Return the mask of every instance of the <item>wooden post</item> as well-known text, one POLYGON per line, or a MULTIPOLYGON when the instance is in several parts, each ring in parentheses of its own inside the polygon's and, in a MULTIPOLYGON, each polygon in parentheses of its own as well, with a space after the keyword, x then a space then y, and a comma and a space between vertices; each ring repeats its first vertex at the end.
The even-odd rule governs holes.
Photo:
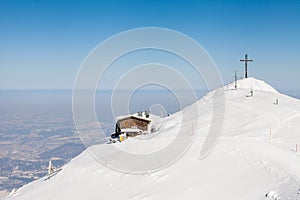
POLYGON ((235 90, 237 90, 237 72, 235 70, 235 77, 234 75, 235 81, 235 90))

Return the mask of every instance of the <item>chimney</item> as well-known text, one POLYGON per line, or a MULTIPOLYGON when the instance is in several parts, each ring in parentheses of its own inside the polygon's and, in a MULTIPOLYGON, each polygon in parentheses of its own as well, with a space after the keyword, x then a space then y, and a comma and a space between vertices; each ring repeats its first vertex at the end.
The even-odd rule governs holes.
POLYGON ((144 113, 146 118, 149 118, 150 116, 150 111, 145 111, 144 113))
POLYGON ((139 111, 138 114, 139 117, 142 117, 143 116, 143 112, 141 111, 139 111))

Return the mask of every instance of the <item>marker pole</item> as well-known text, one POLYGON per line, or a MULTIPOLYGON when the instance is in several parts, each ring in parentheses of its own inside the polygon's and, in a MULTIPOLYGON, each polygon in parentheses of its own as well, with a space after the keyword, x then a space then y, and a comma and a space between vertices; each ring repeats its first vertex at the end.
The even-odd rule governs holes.
POLYGON ((192 137, 194 134, 193 123, 192 124, 192 137))

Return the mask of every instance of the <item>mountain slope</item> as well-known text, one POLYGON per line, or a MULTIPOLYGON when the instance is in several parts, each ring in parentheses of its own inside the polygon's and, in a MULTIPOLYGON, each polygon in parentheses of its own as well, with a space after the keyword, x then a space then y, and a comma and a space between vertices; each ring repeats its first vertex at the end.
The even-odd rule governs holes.
MULTIPOLYGON (((94 160, 87 150, 63 167, 63 170, 49 180, 40 179, 21 188, 15 193, 9 195, 7 199, 114 199, 147 200, 172 199, 210 199, 214 200, 225 199, 231 200, 236 199, 300 199, 299 191, 300 187, 300 155, 295 152, 295 145, 300 142, 300 101, 279 93, 273 88, 262 81, 252 78, 238 81, 238 90, 233 90, 234 83, 224 87, 225 95, 225 118, 222 135, 213 151, 206 159, 200 160, 199 156, 200 150, 209 128, 212 114, 212 98, 218 98, 217 90, 212 92, 194 104, 184 109, 183 113, 190 113, 196 104, 201 110, 197 115, 190 115, 187 120, 194 121, 198 116, 200 120, 200 126, 190 134, 195 134, 195 140, 191 146, 180 159, 170 166, 156 172, 140 175, 124 174, 105 167, 94 160), (248 97, 252 87, 254 97, 248 97), (279 105, 275 104, 277 98, 279 105)), ((152 137, 148 137, 143 139, 135 138, 116 145, 120 148, 130 152, 149 152, 162 148, 169 143, 180 125, 180 111, 166 118, 163 131, 152 137)), ((101 145, 90 147, 96 149, 101 149, 101 145)))

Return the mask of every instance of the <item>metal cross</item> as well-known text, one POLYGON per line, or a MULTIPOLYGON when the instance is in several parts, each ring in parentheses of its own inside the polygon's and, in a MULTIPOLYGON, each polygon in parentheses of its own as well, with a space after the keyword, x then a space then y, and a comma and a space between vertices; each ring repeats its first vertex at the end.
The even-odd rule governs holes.
POLYGON ((245 54, 245 59, 241 59, 240 61, 245 63, 245 78, 248 78, 247 64, 249 62, 253 62, 253 60, 248 60, 248 56, 249 55, 245 54))

